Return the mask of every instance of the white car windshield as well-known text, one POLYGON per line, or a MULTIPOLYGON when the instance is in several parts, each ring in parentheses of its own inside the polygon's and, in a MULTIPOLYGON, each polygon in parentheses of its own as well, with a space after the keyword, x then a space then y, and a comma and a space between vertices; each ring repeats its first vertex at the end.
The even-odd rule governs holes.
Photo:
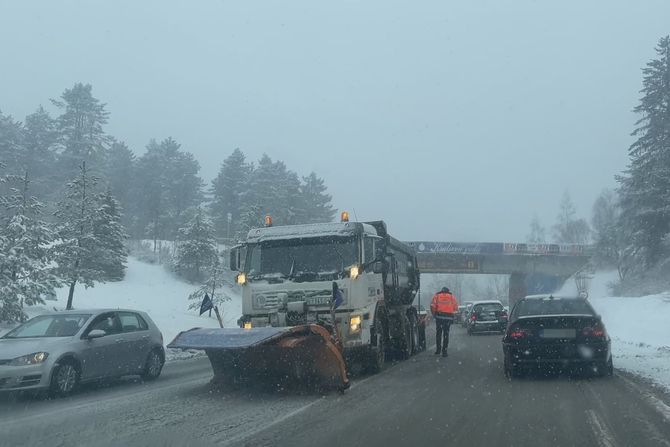
POLYGON ((11 331, 3 337, 12 339, 25 338, 62 337, 70 337, 76 334, 90 317, 90 314, 72 314, 68 315, 48 315, 36 317, 11 331))

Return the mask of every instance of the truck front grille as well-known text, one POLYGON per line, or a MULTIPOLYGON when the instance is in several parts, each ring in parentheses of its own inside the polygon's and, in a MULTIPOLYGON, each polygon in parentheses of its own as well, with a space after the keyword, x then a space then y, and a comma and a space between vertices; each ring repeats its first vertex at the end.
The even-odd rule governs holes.
MULTIPOLYGON (((258 293, 253 296, 253 306, 257 309, 279 309, 285 305, 284 299, 287 302, 298 302, 303 301, 309 306, 326 306, 330 304, 332 297, 332 291, 327 289, 319 290, 299 290, 270 292, 258 293)), ((348 289, 341 289, 344 300, 344 304, 348 302, 348 289)))

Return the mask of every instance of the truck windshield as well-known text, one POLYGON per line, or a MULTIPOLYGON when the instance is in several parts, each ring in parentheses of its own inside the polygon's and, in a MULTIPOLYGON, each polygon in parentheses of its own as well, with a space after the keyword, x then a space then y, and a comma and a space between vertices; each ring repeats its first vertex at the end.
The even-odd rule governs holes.
POLYGON ((258 276, 275 275, 286 277, 303 273, 323 274, 341 272, 346 268, 358 262, 358 248, 355 238, 329 237, 321 238, 306 238, 276 241, 269 241, 253 246, 250 250, 247 272, 250 277, 258 276))

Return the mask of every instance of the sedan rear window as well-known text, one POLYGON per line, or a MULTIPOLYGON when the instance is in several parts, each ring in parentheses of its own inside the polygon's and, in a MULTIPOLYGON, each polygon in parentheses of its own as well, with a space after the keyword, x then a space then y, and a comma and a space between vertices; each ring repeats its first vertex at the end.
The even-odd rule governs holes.
POLYGON ((53 337, 69 337, 74 336, 91 316, 90 314, 70 314, 66 315, 45 315, 36 317, 23 324, 6 334, 3 338, 9 338, 13 339, 20 338, 53 337))
POLYGON ((529 299, 520 301, 515 310, 516 317, 540 315, 571 315, 575 314, 580 315, 592 315, 596 313, 585 299, 563 299, 547 298, 545 299, 529 299))
POLYGON ((477 312, 494 312, 503 310, 503 306, 499 304, 493 303, 489 304, 483 304, 477 305, 474 307, 474 311, 477 312))

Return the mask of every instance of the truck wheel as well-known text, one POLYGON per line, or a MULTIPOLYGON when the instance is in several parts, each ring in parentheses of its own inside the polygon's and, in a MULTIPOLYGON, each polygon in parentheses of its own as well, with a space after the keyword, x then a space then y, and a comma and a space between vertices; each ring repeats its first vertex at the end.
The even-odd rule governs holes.
POLYGON ((426 338, 425 325, 421 325, 419 329, 419 348, 421 351, 425 351, 427 346, 426 345, 426 338))
POLYGON ((386 347, 385 338, 385 327, 380 318, 377 317, 374 324, 376 332, 376 346, 371 346, 369 352, 366 369, 368 373, 374 374, 379 373, 383 368, 386 358, 385 351, 386 347))
POLYGON ((401 332, 402 337, 401 341, 401 345, 398 350, 398 354, 401 360, 408 360, 412 353, 412 332, 411 321, 405 317, 405 321, 398 320, 398 325, 397 329, 401 332))
POLYGON ((411 316, 409 322, 410 320, 411 348, 411 354, 414 355, 421 351, 420 342, 419 326, 415 316, 411 316))

